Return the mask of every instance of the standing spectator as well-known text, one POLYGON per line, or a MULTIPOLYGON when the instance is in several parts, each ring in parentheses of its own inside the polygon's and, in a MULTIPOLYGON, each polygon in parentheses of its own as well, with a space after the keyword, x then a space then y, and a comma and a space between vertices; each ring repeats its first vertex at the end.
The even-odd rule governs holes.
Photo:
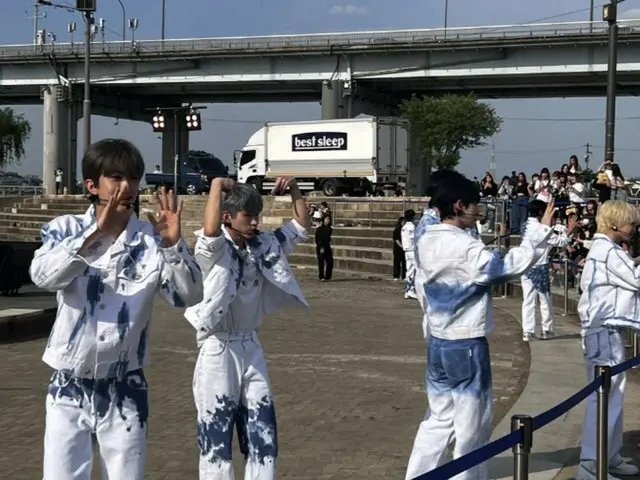
POLYGON ((551 196, 551 190, 552 188, 549 171, 546 167, 541 170, 539 178, 535 182, 534 187, 535 199, 540 200, 546 203, 550 202, 551 196))
POLYGON ((331 217, 327 215, 323 217, 321 225, 316 229, 315 236, 317 258, 319 279, 321 282, 330 281, 332 277, 333 263, 333 257, 331 243, 332 228, 331 225, 331 217))
POLYGON ((502 199, 509 199, 512 195, 513 187, 510 182, 510 178, 508 176, 504 176, 500 186, 497 193, 497 196, 502 199))
POLYGON ((576 173, 569 172, 568 179, 567 191, 569 195, 569 201, 577 205, 580 205, 585 202, 584 193, 584 185, 579 181, 576 173))
POLYGON ((522 224, 526 221, 527 215, 526 205, 527 206, 530 194, 526 176, 524 172, 520 172, 517 177, 517 181, 514 187, 512 194, 515 200, 512 205, 510 219, 511 231, 520 232, 522 224))
POLYGON ((618 165, 610 160, 606 160, 597 170, 597 174, 593 186, 595 188, 599 191, 598 199, 601 204, 611 199, 615 199, 619 196, 624 197, 626 192, 625 202, 628 198, 628 191, 627 193, 623 175, 618 165))
POLYGON ((498 187, 494 180, 492 175, 488 172, 481 183, 481 192, 480 192, 483 197, 496 197, 498 194, 498 187))
POLYGON ((393 231, 393 275, 394 281, 398 281, 400 279, 405 279, 406 273, 406 263, 401 237, 401 230, 405 223, 405 218, 400 216, 393 231))
POLYGON ((57 195, 61 195, 63 192, 63 169, 59 168, 55 171, 56 194, 57 195))
POLYGON ((509 178, 509 182, 511 186, 515 188, 516 184, 518 183, 518 179, 519 175, 516 174, 516 171, 512 171, 511 173, 511 177, 509 178))
POLYGON ((332 216, 332 213, 326 201, 322 201, 320 205, 320 209, 319 209, 323 217, 323 218, 327 216, 332 216))
POLYGON ((569 173, 572 173, 578 175, 582 172, 582 169, 579 164, 578 157, 575 155, 571 155, 571 156, 569 160, 569 173))

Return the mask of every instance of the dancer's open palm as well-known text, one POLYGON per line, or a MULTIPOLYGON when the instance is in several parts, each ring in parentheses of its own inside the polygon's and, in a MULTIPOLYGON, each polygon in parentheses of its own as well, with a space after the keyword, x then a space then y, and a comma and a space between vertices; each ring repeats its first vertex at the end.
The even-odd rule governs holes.
POLYGON ((148 218, 164 242, 169 246, 177 244, 181 237, 181 214, 183 206, 183 202, 181 199, 176 206, 174 191, 170 191, 167 195, 165 187, 162 187, 161 192, 156 194, 157 213, 155 218, 152 214, 148 214, 148 218))

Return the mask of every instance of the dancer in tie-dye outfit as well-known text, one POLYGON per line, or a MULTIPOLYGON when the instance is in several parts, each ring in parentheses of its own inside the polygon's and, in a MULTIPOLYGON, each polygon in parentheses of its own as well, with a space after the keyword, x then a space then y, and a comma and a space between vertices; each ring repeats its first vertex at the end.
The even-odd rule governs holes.
MULTIPOLYGON (((623 327, 640 330, 640 319, 638 315, 640 308, 640 266, 621 248, 620 243, 630 243, 640 222, 640 216, 635 208, 623 201, 607 201, 598 210, 596 220, 597 232, 585 261, 581 283, 582 293, 578 305, 578 311, 582 326, 582 344, 588 381, 593 382, 595 365, 612 366, 625 361, 625 343, 622 331, 623 327)), ((639 470, 635 465, 625 462, 620 455, 623 444, 623 410, 626 376, 624 372, 612 377, 608 408, 608 442, 609 480, 616 480, 615 475, 637 475, 639 470)), ((596 480, 595 466, 597 433, 597 401, 595 391, 587 399, 582 436, 581 464, 576 475, 577 480, 596 480)))
MULTIPOLYGON (((429 408, 416 436, 406 475, 406 479, 412 479, 437 467, 450 444, 455 442, 454 457, 459 457, 486 444, 491 435, 492 407, 492 383, 489 350, 486 336, 493 331, 493 315, 491 297, 492 286, 520 275, 543 254, 550 229, 553 207, 552 202, 541 224, 531 224, 523 238, 521 245, 512 249, 502 258, 499 253, 487 250, 482 242, 472 237, 465 229, 472 229, 479 214, 479 193, 476 184, 461 175, 451 175, 440 180, 434 189, 431 202, 440 214, 442 222, 426 226, 420 237, 416 239, 421 271, 416 290, 426 310, 424 320, 428 322, 427 392, 429 408)), ((483 463, 460 475, 461 479, 480 479, 488 477, 483 463)))
POLYGON ((205 213, 203 230, 198 231, 195 255, 205 274, 203 303, 186 310, 185 316, 196 329, 200 350, 194 373, 193 389, 197 413, 198 442, 200 451, 199 470, 201 480, 233 480, 232 445, 234 425, 237 429, 241 453, 245 456, 245 479, 274 480, 278 449, 275 410, 264 354, 256 332, 266 314, 285 307, 306 307, 306 302, 286 259, 294 250, 298 242, 306 238, 310 222, 308 210, 294 178, 278 178, 273 193, 289 191, 293 202, 293 220, 272 232, 258 232, 258 219, 263 206, 262 197, 252 185, 236 184, 230 179, 216 179, 212 184, 205 213))
MULTIPOLYGON (((539 300, 540 304, 542 339, 547 339, 552 337, 554 333, 553 312, 551 303, 549 269, 549 257, 552 247, 563 247, 569 244, 571 240, 570 236, 577 224, 575 214, 569 217, 566 233, 552 233, 547 242, 548 246, 543 255, 532 268, 525 272, 521 278, 521 283, 523 295, 522 316, 523 340, 528 343, 535 333, 536 300, 539 300)), ((534 200, 527 206, 530 222, 539 222, 546 210, 548 204, 539 200, 534 200)))
POLYGON ((30 269, 31 278, 38 287, 57 292, 58 312, 42 359, 54 369, 46 399, 46 419, 44 453, 44 480, 89 480, 91 476, 94 435, 97 440, 103 479, 144 479, 148 409, 147 385, 142 369, 149 363, 148 342, 153 300, 158 292, 171 305, 178 307, 192 306, 202 299, 202 274, 180 234, 181 205, 176 207, 173 194, 162 193, 158 199, 159 216, 147 222, 139 220, 132 210, 144 170, 144 162, 137 148, 127 141, 107 139, 90 146, 82 161, 82 171, 92 204, 84 215, 64 215, 41 227, 43 246, 36 251, 30 269))
POLYGON ((415 285, 416 265, 414 255, 414 244, 415 226, 414 222, 415 218, 415 210, 409 209, 404 212, 405 223, 401 230, 401 241, 405 256, 406 267, 405 284, 405 299, 417 299, 415 291, 415 285))

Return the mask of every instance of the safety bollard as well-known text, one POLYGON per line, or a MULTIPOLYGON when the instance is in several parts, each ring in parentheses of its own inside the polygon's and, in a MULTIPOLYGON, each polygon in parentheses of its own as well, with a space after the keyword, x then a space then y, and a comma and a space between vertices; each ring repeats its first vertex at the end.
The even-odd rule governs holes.
POLYGON ((569 266, 569 262, 567 258, 565 258, 564 261, 564 310, 562 315, 565 316, 568 314, 568 300, 569 282, 568 278, 569 266))
POLYGON ((598 365, 595 368, 595 378, 602 376, 602 383, 597 390, 597 438, 596 461, 596 478, 599 480, 607 480, 608 476, 608 414, 609 396, 611 385, 611 367, 598 365))
POLYGON ((529 456, 531 451, 533 436, 533 418, 527 415, 514 415, 511 419, 511 431, 513 432, 522 429, 523 433, 522 441, 513 446, 512 449, 514 456, 514 465, 513 476, 514 480, 528 480, 529 466, 529 456))

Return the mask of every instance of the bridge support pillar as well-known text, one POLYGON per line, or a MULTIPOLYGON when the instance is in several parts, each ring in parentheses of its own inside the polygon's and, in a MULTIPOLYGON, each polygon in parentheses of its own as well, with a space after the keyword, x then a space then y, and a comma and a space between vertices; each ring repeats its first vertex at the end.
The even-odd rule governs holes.
MULTIPOLYGON (((64 168, 65 172, 64 181, 70 193, 80 193, 83 189, 78 190, 76 186, 78 179, 78 145, 77 141, 78 135, 78 122, 82 115, 82 108, 81 103, 75 102, 70 102, 68 110, 68 166, 64 168)), ((82 173, 80 170, 80 177, 82 177, 82 173)), ((79 179, 83 182, 84 178, 79 179)))
POLYGON ((59 168, 63 169, 65 177, 70 178, 69 164, 69 113, 68 90, 60 86, 48 86, 43 88, 42 93, 44 104, 43 130, 44 134, 43 143, 43 185, 47 194, 55 194, 55 170, 59 168))
POLYGON ((189 133, 182 119, 182 115, 178 115, 178 123, 176 126, 173 115, 167 115, 166 119, 166 128, 162 135, 162 161, 161 168, 164 173, 173 173, 174 169, 174 160, 176 152, 176 146, 181 159, 185 159, 189 149, 189 133))
POLYGON ((342 90, 340 81, 334 80, 331 81, 325 80, 322 85, 321 108, 321 118, 324 120, 328 120, 344 118, 348 118, 347 103, 342 90))

